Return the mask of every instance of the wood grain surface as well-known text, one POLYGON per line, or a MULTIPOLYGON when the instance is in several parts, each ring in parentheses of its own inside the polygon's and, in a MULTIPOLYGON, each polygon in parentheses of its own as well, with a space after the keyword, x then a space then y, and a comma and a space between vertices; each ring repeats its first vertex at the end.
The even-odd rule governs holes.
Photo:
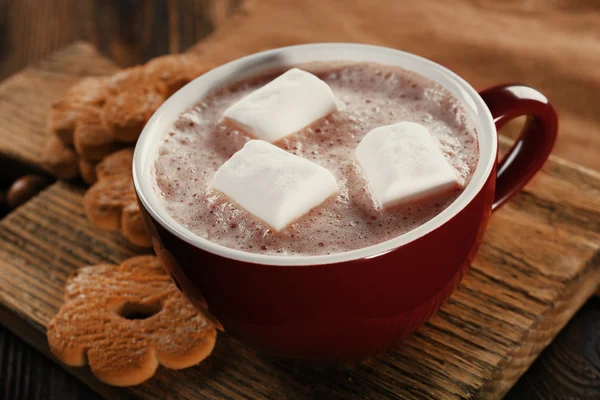
MULTIPOLYGON (((189 398, 360 398, 396 397, 401 398, 493 398, 504 394, 591 294, 600 278, 600 175, 554 157, 520 195, 493 216, 480 253, 459 289, 433 318, 411 338, 393 351, 354 365, 326 366, 278 360, 261 356, 226 335, 220 335, 214 355, 198 367, 182 371, 159 370, 155 377, 143 385, 128 389, 115 389, 99 384, 85 368, 71 369, 75 374, 108 399, 125 394, 146 398, 189 398)), ((0 302, 4 306, 3 322, 42 351, 47 351, 44 328, 61 303, 63 282, 71 271, 83 265, 104 262, 117 262, 136 252, 118 237, 91 229, 81 207, 82 188, 58 182, 0 222, 0 281, 7 283, 0 287, 0 302)), ((83 54, 88 61, 97 58, 86 45, 80 44, 32 70, 43 76, 64 61, 77 73, 85 73, 78 65, 96 65, 100 62, 76 61, 83 54)), ((41 90, 22 104, 49 103, 50 99, 41 99, 42 93, 53 98, 64 92, 56 86, 54 91, 41 90)), ((41 128, 45 121, 41 111, 28 117, 28 124, 41 128)), ((28 135, 29 130, 19 128, 20 120, 14 119, 5 127, 20 135, 28 135)), ((28 81, 37 82, 42 78, 30 76, 28 81)))
POLYGON ((40 153, 47 139, 46 124, 47 113, 52 102, 61 97, 69 86, 84 76, 101 75, 116 71, 118 67, 112 62, 100 56, 90 43, 79 42, 53 54, 34 65, 5 80, 0 87, 0 118, 3 122, 0 126, 0 155, 9 159, 14 163, 33 169, 41 170, 40 153))
MULTIPOLYGON (((0 333, 0 399, 7 400, 28 400, 55 399, 65 400, 76 399, 95 400, 101 398, 88 387, 80 383, 77 378, 67 373, 48 357, 33 347, 28 345, 19 337, 7 330, 1 328, 0 333)), ((0 305, 0 320, 7 324, 10 319, 0 305)), ((23 321, 17 319, 16 324, 23 321)))
POLYGON ((586 304, 575 316, 553 342, 535 362, 530 368, 527 373, 511 390, 505 400, 528 399, 542 399, 546 400, 563 399, 594 400, 600 398, 600 297, 593 297, 586 304))
POLYGON ((18 0, 0 0, 0 80, 37 61, 41 58, 77 40, 87 40, 122 67, 142 63, 158 55, 181 52, 205 37, 224 22, 238 6, 239 0, 18 0))

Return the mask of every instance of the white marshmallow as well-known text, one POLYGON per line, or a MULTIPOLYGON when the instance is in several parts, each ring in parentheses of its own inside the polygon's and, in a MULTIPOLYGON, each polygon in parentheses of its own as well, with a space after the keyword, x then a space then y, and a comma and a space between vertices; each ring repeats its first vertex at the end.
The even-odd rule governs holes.
POLYGON ((409 122, 401 122, 396 124, 379 127, 370 131, 363 139, 356 149, 355 153, 359 163, 367 179, 372 192, 379 204, 383 208, 439 195, 459 186, 459 178, 453 167, 449 164, 428 130, 420 124, 409 122))
POLYGON ((241 150, 236 153, 217 170, 212 183, 213 188, 222 192, 252 214, 265 222, 278 232, 339 191, 335 177, 325 168, 310 161, 285 151, 276 146, 260 140, 250 140, 241 150))
POLYGON ((331 88, 323 81, 312 74, 297 68, 293 68, 234 104, 225 111, 223 117, 229 120, 255 137, 272 143, 309 125, 315 121, 339 109, 331 88))

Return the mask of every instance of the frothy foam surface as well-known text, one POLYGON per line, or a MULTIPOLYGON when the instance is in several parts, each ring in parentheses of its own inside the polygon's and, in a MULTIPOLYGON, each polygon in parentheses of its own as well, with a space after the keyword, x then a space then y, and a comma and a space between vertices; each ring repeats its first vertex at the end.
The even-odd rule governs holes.
POLYGON ((154 165, 155 188, 162 198, 167 212, 187 229, 208 240, 231 248, 255 253, 285 255, 318 255, 336 253, 362 248, 394 238, 423 224, 438 214, 456 199, 463 190, 458 189, 447 196, 410 205, 381 210, 369 190, 368 185, 354 156, 354 150, 363 137, 374 128, 403 121, 416 122, 426 127, 439 144, 446 158, 459 174, 464 186, 469 182, 478 162, 479 152, 475 129, 461 103, 439 84, 417 74, 396 67, 359 63, 302 65, 298 67, 315 74, 326 82, 343 105, 342 109, 302 130, 274 143, 285 150, 321 165, 333 173, 341 189, 341 194, 324 202, 281 232, 272 232, 266 224, 255 218, 224 195, 211 189, 210 184, 217 169, 246 143, 251 137, 230 124, 219 122, 224 110, 237 101, 281 74, 283 70, 271 73, 218 90, 182 114, 162 140, 154 165))

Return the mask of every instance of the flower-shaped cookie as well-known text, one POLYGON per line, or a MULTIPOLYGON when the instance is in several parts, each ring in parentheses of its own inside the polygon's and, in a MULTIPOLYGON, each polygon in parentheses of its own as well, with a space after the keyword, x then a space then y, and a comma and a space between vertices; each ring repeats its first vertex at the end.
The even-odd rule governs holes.
POLYGON ((132 243, 145 248, 152 245, 151 240, 145 228, 137 202, 131 173, 133 153, 133 148, 125 148, 106 157, 95 168, 96 183, 85 193, 83 203, 85 212, 89 220, 96 226, 104 230, 119 231, 132 243))
POLYGON ((212 352, 216 339, 216 331, 212 323, 199 314, 177 289, 156 256, 138 256, 127 260, 119 266, 106 264, 84 267, 73 273, 65 285, 65 303, 48 325, 48 343, 54 355, 63 362, 71 366, 82 366, 88 364, 97 378, 106 383, 117 386, 127 386, 139 384, 153 376, 159 364, 172 369, 187 368, 200 362, 212 352))

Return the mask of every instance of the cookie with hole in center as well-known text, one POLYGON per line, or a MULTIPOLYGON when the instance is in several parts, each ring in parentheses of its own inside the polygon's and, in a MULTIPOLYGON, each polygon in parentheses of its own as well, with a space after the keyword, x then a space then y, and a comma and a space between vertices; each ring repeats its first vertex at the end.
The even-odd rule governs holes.
POLYGON ((62 362, 71 366, 83 366, 87 364, 98 379, 108 384, 118 386, 128 386, 140 384, 153 376, 159 364, 171 369, 182 369, 198 364, 212 353, 216 340, 216 331, 214 325, 197 311, 178 290, 156 256, 138 256, 128 259, 119 266, 107 264, 83 267, 71 275, 65 286, 65 303, 48 325, 47 339, 52 353, 62 362))

